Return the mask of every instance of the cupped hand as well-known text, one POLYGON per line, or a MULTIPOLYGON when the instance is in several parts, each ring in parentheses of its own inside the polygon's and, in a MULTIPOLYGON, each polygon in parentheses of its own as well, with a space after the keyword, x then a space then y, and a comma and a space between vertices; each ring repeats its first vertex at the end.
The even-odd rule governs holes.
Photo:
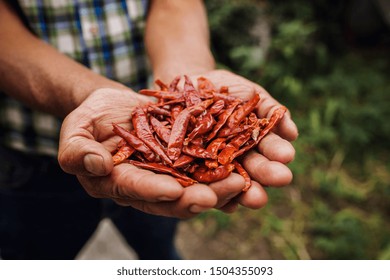
POLYGON ((65 118, 61 130, 58 160, 62 169, 66 172, 77 175, 80 182, 88 194, 97 198, 109 198, 124 206, 130 206, 151 214, 184 218, 191 217, 215 206, 218 200, 216 193, 206 185, 197 184, 184 188, 172 177, 168 175, 156 174, 150 171, 141 169, 126 163, 114 166, 111 153, 115 148, 120 139, 111 131, 113 122, 129 129, 130 123, 130 114, 133 107, 149 101, 149 99, 130 91, 124 91, 112 89, 99 89, 93 93, 76 109, 65 118))
MULTIPOLYGON (((114 167, 110 151, 114 150, 119 140, 112 131, 112 122, 116 123, 124 127, 130 126, 130 115, 132 108, 150 100, 133 92, 110 89, 100 89, 92 94, 75 110, 64 120, 61 132, 59 155, 58 159, 61 166, 66 172, 77 175, 85 190, 93 197, 110 198, 124 206, 131 206, 145 212, 158 215, 187 218, 214 207, 227 212, 233 212, 239 204, 249 208, 257 209, 266 205, 268 198, 263 186, 284 186, 290 183, 292 179, 292 174, 286 164, 294 158, 295 150, 289 141, 294 140, 298 134, 296 127, 288 112, 277 128, 260 142, 257 151, 250 152, 243 160, 243 164, 253 180, 252 187, 245 193, 240 192, 245 184, 244 180, 240 175, 233 173, 227 178, 209 185, 197 184, 184 188, 171 176, 158 174, 123 163, 114 167)), ((216 70, 201 75, 211 80, 217 86, 228 86, 230 94, 248 100, 255 94, 260 94, 261 99, 257 108, 257 114, 261 117, 269 117, 280 104, 274 99, 261 87, 241 77, 227 71, 216 70)))
MULTIPOLYGON (((256 150, 250 151, 243 159, 243 166, 248 172, 252 180, 252 187, 246 192, 240 192, 244 185, 244 179, 237 174, 233 173, 227 178, 221 181, 209 185, 215 192, 219 198, 216 207, 226 212, 233 212, 239 204, 249 208, 256 209, 263 207, 267 203, 268 199, 264 186, 279 187, 288 185, 292 180, 293 176, 287 164, 293 160, 295 155, 295 150, 290 142, 294 140, 298 137, 298 131, 297 127, 291 118, 289 110, 279 124, 274 130, 261 140, 256 150)), ((225 70, 215 70, 199 75, 207 78, 218 88, 226 85, 229 89, 229 94, 247 101, 255 94, 260 94, 260 100, 255 112, 260 117, 270 117, 275 109, 282 105, 276 100, 264 89, 260 86, 242 77, 225 70)), ((194 76, 191 78, 195 81, 198 76, 194 76)))

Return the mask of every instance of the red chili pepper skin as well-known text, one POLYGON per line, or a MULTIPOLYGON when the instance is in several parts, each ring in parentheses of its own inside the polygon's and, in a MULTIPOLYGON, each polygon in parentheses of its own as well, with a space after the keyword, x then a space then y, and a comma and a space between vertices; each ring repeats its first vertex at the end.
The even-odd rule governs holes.
POLYGON ((220 91, 219 89, 219 93, 226 94, 230 93, 229 92, 229 90, 227 86, 221 86, 220 91))
POLYGON ((217 156, 219 150, 223 149, 226 145, 226 138, 216 138, 207 146, 206 150, 214 156, 217 156))
MULTIPOLYGON (((233 158, 240 156, 251 149, 258 145, 261 140, 278 124, 283 117, 287 109, 285 106, 280 107, 274 111, 268 123, 264 129, 260 131, 259 136, 258 134, 257 139, 248 141, 247 145, 246 145, 241 149, 234 153, 233 158)), ((263 122, 261 121, 261 119, 259 123, 263 122)))
POLYGON ((195 105, 187 108, 192 115, 196 117, 197 116, 198 116, 201 114, 214 102, 213 99, 207 99, 195 105))
POLYGON ((247 124, 250 125, 257 125, 259 121, 259 120, 254 112, 252 112, 248 115, 247 122, 248 120, 247 124))
POLYGON ((219 153, 218 158, 218 162, 223 165, 230 163, 233 161, 235 154, 243 144, 244 144, 250 139, 252 131, 250 130, 245 131, 247 132, 238 135, 229 142, 223 150, 219 153))
POLYGON ((274 111, 268 123, 264 129, 260 131, 260 133, 257 139, 256 140, 257 145, 263 137, 264 138, 280 121, 281 121, 284 116, 284 115, 287 110, 288 109, 284 106, 280 106, 274 111))
POLYGON ((197 181, 179 172, 173 168, 167 166, 159 163, 149 163, 132 160, 128 160, 127 162, 135 166, 139 167, 153 171, 169 174, 170 174, 175 177, 183 180, 189 182, 193 183, 191 184, 197 183, 197 181))
POLYGON ((158 79, 156 81, 155 79, 155 84, 157 84, 160 88, 161 91, 168 91, 168 87, 165 83, 158 79))
POLYGON ((240 103, 244 102, 240 99, 236 97, 220 93, 214 93, 214 100, 224 100, 224 102, 228 104, 228 103, 232 103, 238 101, 240 103))
POLYGON ((156 90, 142 89, 144 90, 140 90, 139 93, 144 95, 151 96, 161 99, 165 99, 172 100, 178 99, 183 97, 182 93, 165 91, 160 90, 156 90))
POLYGON ((162 99, 160 99, 160 102, 155 104, 155 106, 166 106, 175 104, 184 103, 185 101, 184 97, 179 97, 181 98, 170 100, 168 100, 166 101, 162 99))
POLYGON ((212 159, 205 159, 205 163, 204 161, 205 166, 209 168, 210 169, 214 169, 218 167, 219 166, 220 166, 218 162, 218 160, 212 159))
POLYGON ((183 154, 181 154, 179 158, 174 162, 173 167, 176 168, 183 167, 191 163, 195 160, 195 158, 189 155, 183 154))
POLYGON ((210 183, 221 180, 229 176, 234 169, 235 168, 234 164, 228 164, 226 165, 221 165, 214 169, 210 169, 205 166, 201 166, 197 169, 195 171, 192 175, 194 179, 202 183, 210 183))
POLYGON ((187 75, 184 75, 185 81, 184 86, 184 90, 183 94, 186 102, 186 107, 190 107, 198 104, 202 101, 200 97, 199 93, 195 88, 193 84, 187 75))
POLYGON ((204 145, 204 139, 202 137, 198 137, 194 139, 191 141, 191 145, 192 143, 193 145, 203 147, 204 145))
POLYGON ((113 124, 113 132, 119 136, 126 140, 126 142, 136 150, 142 153, 148 161, 154 162, 156 159, 156 157, 153 151, 140 139, 129 131, 114 123, 113 124))
POLYGON ((168 88, 169 93, 170 92, 174 92, 178 91, 178 87, 177 87, 179 82, 181 78, 181 76, 179 75, 175 77, 170 84, 168 88))
POLYGON ((174 106, 172 106, 171 111, 171 117, 173 121, 176 120, 177 117, 184 108, 183 107, 181 104, 177 104, 174 106))
POLYGON ((168 143, 170 138, 171 130, 165 126, 158 120, 152 116, 150 116, 150 122, 154 131, 155 131, 159 138, 165 142, 166 143, 168 143))
POLYGON ((185 171, 185 172, 190 174, 194 173, 199 166, 200 165, 196 163, 192 163, 194 164, 191 164, 184 168, 183 171, 185 171))
POLYGON ((213 98, 214 93, 218 91, 216 90, 215 86, 212 83, 211 81, 204 77, 199 77, 197 80, 198 84, 198 88, 200 96, 205 99, 213 98))
POLYGON ((147 112, 155 115, 168 116, 172 115, 171 114, 171 112, 163 108, 159 107, 155 105, 149 105, 147 108, 147 112))
POLYGON ((255 96, 232 113, 226 122, 226 126, 230 128, 233 128, 237 126, 241 123, 241 121, 245 119, 245 117, 251 113, 258 103, 260 99, 260 98, 259 94, 255 94, 255 96))
POLYGON ((233 112, 235 109, 241 102, 240 100, 235 100, 234 102, 230 104, 226 110, 221 113, 218 117, 218 120, 213 129, 206 139, 206 141, 209 141, 215 137, 220 129, 224 126, 226 122, 229 117, 233 112))
POLYGON ((194 181, 184 180, 180 178, 175 177, 176 181, 182 185, 183 187, 187 187, 193 185, 194 183, 194 181))
POLYGON ((179 158, 182 149, 185 136, 191 116, 197 116, 207 109, 214 101, 210 98, 209 100, 205 100, 198 104, 184 109, 178 115, 174 122, 171 130, 171 134, 168 145, 168 149, 167 153, 169 158, 173 161, 175 161, 179 158))
POLYGON ((135 149, 128 144, 126 142, 126 144, 121 146, 118 150, 113 156, 113 161, 114 165, 117 165, 121 163, 132 155, 135 151, 135 149))
POLYGON ((200 91, 203 90, 208 92, 212 92, 212 93, 217 91, 216 88, 212 82, 208 79, 204 77, 199 77, 197 80, 198 84, 198 88, 200 91))
POLYGON ((216 159, 217 157, 209 152, 205 149, 201 147, 193 145, 189 145, 187 146, 183 146, 182 151, 184 153, 193 157, 198 158, 203 158, 216 159))
POLYGON ((202 114, 197 120, 195 128, 190 132, 188 136, 184 141, 184 145, 188 145, 189 141, 190 142, 196 137, 204 134, 212 129, 215 123, 215 121, 213 117, 210 113, 205 113, 207 114, 202 114))
POLYGON ((171 131, 171 133, 168 144, 168 148, 167 152, 168 156, 172 161, 176 161, 179 157, 180 156, 183 145, 183 143, 188 125, 191 115, 190 111, 186 108, 186 109, 182 110, 177 117, 174 122, 171 131))
POLYGON ((220 130, 217 135, 219 137, 231 137, 243 132, 252 127, 251 125, 242 125, 235 127, 231 128, 225 127, 220 130))
POLYGON ((229 87, 221 87, 218 91, 209 79, 202 77, 198 78, 197 89, 188 76, 184 76, 184 88, 180 89, 178 85, 182 76, 178 76, 168 85, 159 80, 154 81, 161 90, 141 90, 141 94, 152 96, 158 99, 157 103, 149 103, 134 109, 132 115, 133 131, 131 132, 113 124, 114 130, 122 139, 113 155, 114 164, 125 162, 131 163, 138 167, 151 170, 157 173, 165 173, 171 175, 183 186, 188 186, 198 182, 211 183, 225 178, 235 170, 245 178, 245 186, 241 191, 247 191, 250 187, 252 182, 249 174, 235 158, 256 146, 261 140, 281 119, 287 109, 283 106, 274 111, 270 119, 265 118, 259 119, 254 111, 260 99, 258 93, 250 100, 245 102, 229 94, 229 87))
POLYGON ((233 163, 235 167, 235 168, 240 175, 244 177, 245 183, 245 187, 241 190, 244 192, 248 191, 252 184, 251 179, 249 175, 246 170, 242 167, 242 165, 235 160, 234 159, 233 163))
POLYGON ((221 111, 222 110, 224 109, 225 105, 225 101, 223 100, 218 100, 210 107, 209 112, 212 115, 218 115, 221 111))
POLYGON ((135 107, 132 114, 132 121, 134 129, 138 137, 143 140, 148 147, 152 150, 167 164, 171 166, 173 163, 165 153, 165 152, 161 146, 156 140, 153 135, 150 129, 147 117, 144 111, 140 107, 135 107))

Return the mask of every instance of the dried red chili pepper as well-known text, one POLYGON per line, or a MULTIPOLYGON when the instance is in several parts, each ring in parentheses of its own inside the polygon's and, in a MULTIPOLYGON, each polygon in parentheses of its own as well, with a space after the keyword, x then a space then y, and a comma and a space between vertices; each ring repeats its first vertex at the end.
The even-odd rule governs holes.
POLYGON ((207 99, 197 104, 187 108, 192 115, 194 116, 198 116, 202 113, 213 103, 213 99, 207 99))
POLYGON ((209 152, 205 149, 201 147, 193 145, 189 144, 191 145, 187 145, 183 146, 182 151, 184 153, 191 156, 196 158, 213 159, 217 159, 217 156, 214 155, 209 152))
POLYGON ((162 140, 166 143, 168 143, 170 138, 171 130, 164 125, 158 120, 152 116, 150 116, 150 122, 152 126, 153 129, 159 137, 162 140))
POLYGON ((168 149, 167 153, 169 158, 173 161, 175 161, 179 158, 183 146, 183 142, 185 137, 186 131, 191 115, 190 111, 186 108, 180 112, 175 121, 173 124, 170 137, 168 144, 168 149))
POLYGON ((217 135, 219 137, 231 137, 243 132, 251 128, 253 126, 249 125, 242 125, 235 127, 231 128, 225 127, 220 130, 217 135))
POLYGON ((214 169, 207 168, 206 166, 201 166, 195 170, 195 171, 192 175, 196 180, 202 183, 210 183, 221 180, 229 176, 234 169, 235 168, 234 164, 228 164, 226 165, 221 165, 214 169))
POLYGON ((173 164, 161 146, 156 140, 153 136, 152 132, 150 130, 148 120, 144 110, 136 106, 133 111, 132 116, 132 120, 133 126, 138 137, 143 140, 145 144, 159 156, 166 164, 171 165, 173 164))
POLYGON ((211 115, 218 115, 221 111, 222 110, 224 109, 225 105, 225 101, 223 100, 218 100, 210 107, 209 111, 211 115))
POLYGON ((206 150, 212 154, 213 156, 217 156, 219 150, 222 150, 226 145, 226 138, 215 138, 217 139, 213 139, 213 141, 207 146, 206 150))
POLYGON ((155 80, 155 84, 157 84, 160 88, 160 90, 164 91, 168 91, 168 86, 163 82, 159 79, 157 79, 155 80))
POLYGON ((183 93, 165 91, 159 90, 154 90, 144 89, 139 92, 139 93, 145 95, 155 97, 161 99, 167 99, 172 100, 179 99, 183 97, 183 93))
POLYGON ((180 81, 181 77, 179 74, 178 76, 177 76, 173 79, 169 85, 168 90, 170 92, 174 92, 179 91, 178 89, 178 85, 180 81))
POLYGON ((182 167, 186 166, 191 163, 195 160, 195 158, 189 155, 185 154, 181 154, 179 158, 174 162, 173 167, 176 168, 182 167))
POLYGON ((114 165, 117 165, 121 163, 131 156, 135 151, 135 149, 128 144, 127 143, 123 145, 122 145, 113 156, 113 161, 114 165))
POLYGON ((227 120, 241 101, 240 100, 236 100, 232 102, 225 111, 224 111, 218 116, 218 120, 212 131, 205 140, 209 141, 215 137, 220 129, 224 126, 227 120))
POLYGON ((220 91, 219 89, 219 93, 226 94, 230 93, 229 92, 229 90, 227 86, 221 86, 220 91))
POLYGON ((283 117, 285 112, 288 110, 285 106, 281 106, 273 112, 272 116, 271 116, 270 120, 265 128, 259 132, 259 134, 255 140, 249 141, 248 141, 247 145, 235 153, 233 157, 234 158, 238 157, 242 155, 259 144, 259 143, 269 132, 271 130, 278 124, 283 117))
POLYGON ((216 122, 215 121, 213 117, 210 112, 205 112, 205 114, 200 115, 200 116, 197 121, 195 128, 190 132, 188 136, 184 141, 184 145, 188 145, 188 143, 192 141, 195 138, 200 135, 202 135, 211 130, 216 122))
POLYGON ((208 79, 204 77, 200 77, 197 79, 198 85, 199 92, 200 91, 206 91, 208 93, 215 93, 217 91, 216 88, 212 82, 208 79))
POLYGON ((153 162, 157 159, 153 151, 140 139, 129 131, 114 123, 113 124, 113 132, 119 136, 126 140, 126 142, 136 150, 142 153, 148 161, 153 162))
POLYGON ((242 165, 235 160, 234 159, 233 163, 235 167, 235 168, 240 175, 244 178, 245 182, 245 187, 241 190, 244 192, 245 192, 250 188, 252 183, 249 175, 246 170, 242 167, 242 165))
POLYGON ((153 105, 149 105, 147 108, 147 112, 152 114, 164 116, 170 116, 171 114, 171 112, 163 108, 153 105))
POLYGON ((238 102, 240 103, 244 102, 240 99, 236 97, 220 93, 214 93, 214 99, 215 101, 219 100, 223 100, 227 103, 231 103, 236 101, 240 101, 238 102))
POLYGON ((245 178, 244 192, 251 186, 250 176, 236 158, 256 146, 261 140, 281 119, 286 111, 286 107, 281 107, 274 111, 270 119, 257 117, 254 110, 259 101, 258 93, 250 100, 245 102, 238 98, 228 95, 229 87, 221 87, 218 91, 208 78, 199 77, 197 89, 189 78, 185 76, 183 91, 178 86, 181 77, 178 76, 168 85, 159 80, 155 81, 161 90, 141 90, 141 94, 153 96, 158 99, 158 103, 135 108, 132 117, 134 131, 130 132, 114 124, 114 132, 126 140, 127 144, 119 143, 117 151, 113 156, 114 163, 127 161, 139 167, 151 170, 155 172, 171 174, 185 187, 196 182, 210 183, 227 177, 234 169, 245 178))
POLYGON ((254 97, 240 107, 232 113, 226 122, 226 126, 229 128, 233 128, 239 125, 244 118, 247 116, 251 113, 258 103, 260 99, 259 94, 255 94, 254 97))
POLYGON ((167 166, 159 163, 148 163, 132 160, 128 160, 127 162, 138 167, 139 167, 150 170, 173 175, 175 177, 192 184, 197 183, 197 181, 187 176, 182 174, 173 168, 167 166))
POLYGON ((184 108, 181 104, 176 104, 176 105, 171 107, 171 117, 173 121, 176 120, 177 117, 184 108))
POLYGON ((184 75, 185 81, 184 86, 184 90, 183 94, 185 99, 186 105, 186 107, 190 107, 199 104, 202 100, 200 96, 198 91, 195 88, 193 84, 187 75, 184 75))
POLYGON ((226 146, 218 155, 218 162, 223 165, 227 164, 232 162, 234 158, 235 152, 237 152, 241 146, 245 144, 251 137, 252 130, 248 129, 245 133, 240 134, 233 138, 226 146))

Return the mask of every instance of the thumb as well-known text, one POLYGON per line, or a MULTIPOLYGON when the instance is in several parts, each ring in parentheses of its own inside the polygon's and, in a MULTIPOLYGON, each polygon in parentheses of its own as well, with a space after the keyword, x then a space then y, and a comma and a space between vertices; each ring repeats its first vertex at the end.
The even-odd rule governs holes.
POLYGON ((103 145, 93 139, 82 136, 75 136, 67 137, 66 132, 62 131, 61 133, 58 157, 58 161, 61 167, 65 172, 76 175, 93 176, 104 176, 109 174, 113 168, 113 162, 111 153, 105 149, 103 145))

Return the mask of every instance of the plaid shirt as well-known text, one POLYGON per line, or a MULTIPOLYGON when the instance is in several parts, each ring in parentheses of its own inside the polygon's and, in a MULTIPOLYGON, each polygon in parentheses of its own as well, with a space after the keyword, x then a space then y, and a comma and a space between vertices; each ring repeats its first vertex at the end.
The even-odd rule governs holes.
MULTIPOLYGON (((146 0, 19 0, 19 4, 24 17, 31 30, 39 37, 56 48, 62 53, 90 68, 95 72, 122 83, 136 90, 146 87, 148 75, 147 63, 143 41, 143 35, 145 19, 148 4, 146 0)), ((62 120, 42 112, 34 111, 0 92, 0 140, 2 145, 27 152, 56 156, 58 148, 59 133, 62 120)))

